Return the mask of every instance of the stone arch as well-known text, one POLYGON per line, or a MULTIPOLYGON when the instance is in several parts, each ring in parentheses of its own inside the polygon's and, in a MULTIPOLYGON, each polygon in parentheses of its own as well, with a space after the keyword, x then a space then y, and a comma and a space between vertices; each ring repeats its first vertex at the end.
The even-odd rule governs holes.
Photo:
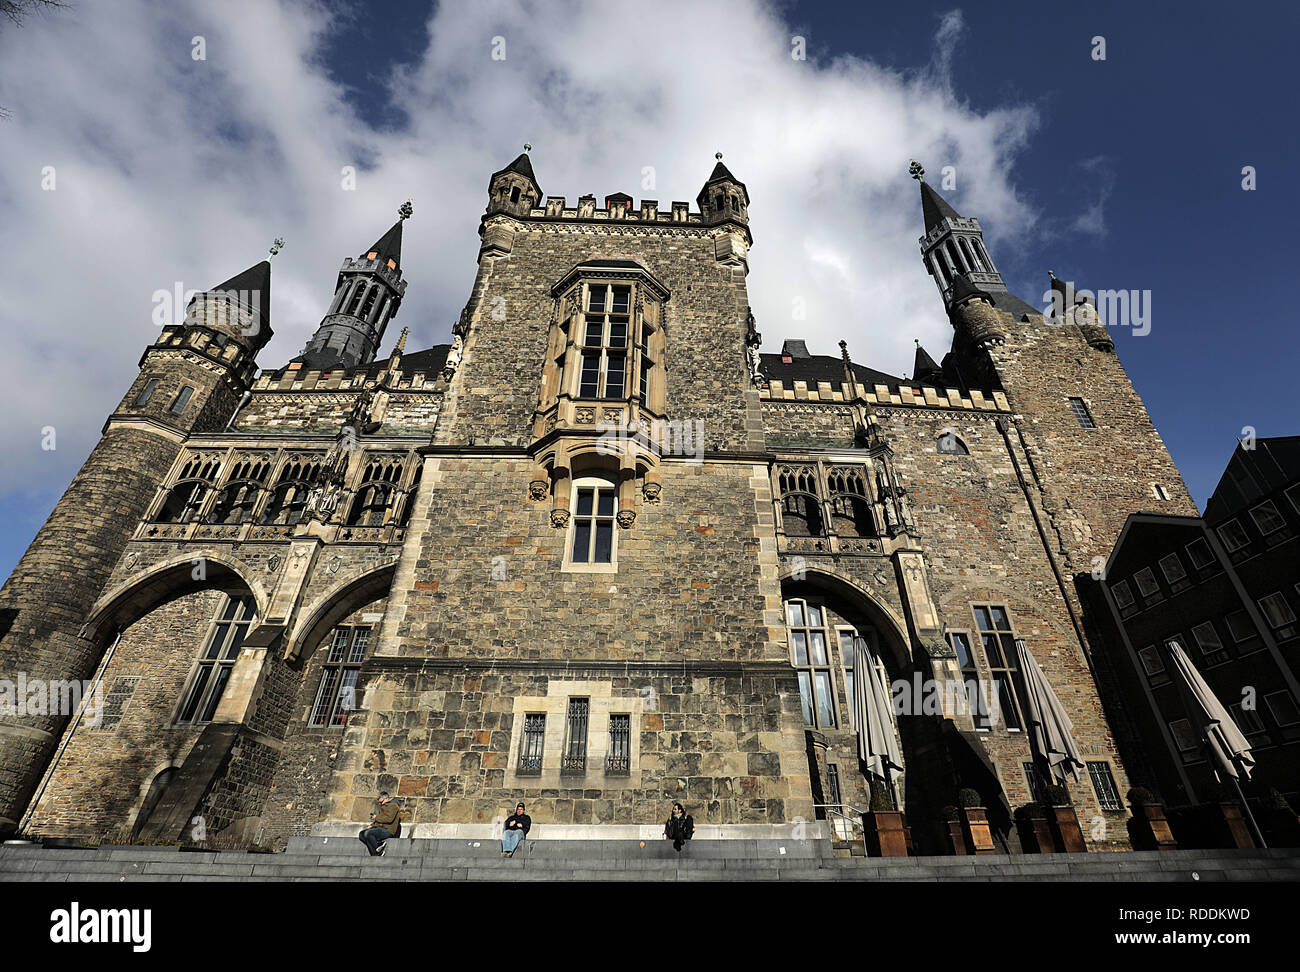
POLYGON ((81 632, 82 637, 95 642, 103 642, 113 629, 127 627, 159 605, 182 595, 205 589, 218 589, 233 582, 249 591, 255 601, 258 618, 264 617, 269 605, 269 596, 260 582, 253 580, 251 568, 235 558, 211 549, 199 549, 186 552, 140 570, 100 597, 92 608, 81 632), (205 561, 204 579, 197 580, 192 576, 196 560, 205 561))
POLYGON ((287 641, 284 656, 287 660, 304 659, 312 653, 327 633, 341 620, 359 608, 389 593, 394 578, 397 562, 393 562, 362 571, 340 582, 299 612, 299 620, 287 641))
POLYGON ((800 586, 827 594, 841 602, 874 627, 881 636, 882 650, 889 650, 889 668, 896 672, 903 671, 913 663, 906 623, 893 609, 853 580, 832 566, 820 564, 809 566, 805 564, 801 569, 802 577, 796 580, 794 566, 783 566, 778 576, 783 592, 792 587, 800 586))
POLYGON ((137 795, 123 829, 133 841, 137 838, 142 827, 148 823, 148 817, 156 807, 167 787, 174 779, 182 763, 173 756, 156 763, 151 772, 143 778, 138 789, 137 795), (171 775, 164 780, 164 773, 171 775), (148 806, 151 800, 153 805, 148 806))

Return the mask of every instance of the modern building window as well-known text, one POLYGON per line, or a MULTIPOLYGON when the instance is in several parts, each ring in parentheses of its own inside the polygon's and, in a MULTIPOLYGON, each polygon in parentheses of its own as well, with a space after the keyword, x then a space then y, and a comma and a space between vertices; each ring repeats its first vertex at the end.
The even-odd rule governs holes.
POLYGON ((609 746, 606 762, 606 774, 627 774, 630 770, 630 761, 631 751, 630 747, 631 731, 630 714, 610 714, 609 746))
POLYGON ((996 688, 1004 724, 1009 730, 1020 730, 1023 725, 1018 686, 1020 675, 1009 614, 1004 606, 985 605, 973 607, 977 626, 990 670, 990 674, 996 688))
POLYGON ((541 773, 544 744, 546 715, 542 713, 525 714, 518 768, 519 775, 537 775, 541 773))
POLYGON ((602 477, 585 477, 576 480, 573 485, 570 558, 574 564, 609 564, 614 562, 615 546, 615 516, 617 512, 617 497, 614 482, 602 477))
POLYGON ((1249 537, 1236 518, 1229 520, 1217 528, 1221 538, 1229 552, 1234 552, 1247 546, 1249 542, 1249 537))
POLYGON ((1296 616, 1280 591, 1259 599, 1258 603, 1270 625, 1276 638, 1283 640, 1295 637, 1297 633, 1296 616))
POLYGON ((1241 609, 1228 614, 1224 619, 1239 656, 1258 650, 1263 647, 1263 641, 1250 618, 1247 610, 1241 609))
POLYGON ((561 766, 561 773, 580 773, 585 771, 586 765, 589 710, 589 698, 571 698, 568 703, 567 722, 567 738, 561 766))
POLYGON ((790 641, 791 661, 796 670, 800 691, 803 721, 806 726, 827 728, 836 726, 835 699, 823 608, 800 599, 786 602, 787 621, 790 641))
POLYGON ((1283 690, 1265 695, 1265 700, 1275 720, 1280 727, 1287 727, 1300 724, 1300 711, 1293 696, 1287 691, 1283 690))
POLYGON ((1228 661, 1230 657, 1228 652, 1224 648, 1215 627, 1212 622, 1207 621, 1196 626, 1192 629, 1192 635, 1204 660, 1207 665, 1213 665, 1228 661))
POLYGON ((1286 527, 1286 521, 1281 515, 1272 501, 1268 500, 1251 509, 1250 514, 1262 536, 1267 536, 1286 527))
POLYGON ((1239 729, 1246 735, 1256 735, 1268 732, 1266 726, 1255 708, 1246 709, 1242 703, 1236 703, 1229 706, 1230 712, 1239 729))
POLYGON ((349 713, 357 708, 356 687, 372 629, 362 626, 340 626, 333 630, 321 678, 309 718, 309 726, 341 727, 346 724, 349 713))
POLYGON ((1287 488, 1284 493, 1297 513, 1300 513, 1300 482, 1287 488))
POLYGON ((1082 398, 1074 397, 1068 398, 1069 404, 1080 427, 1084 429, 1092 429, 1096 427, 1092 417, 1085 403, 1082 398))
POLYGON ((192 677, 177 719, 178 723, 207 723, 211 721, 226 687, 244 639, 254 618, 254 601, 250 596, 229 596, 218 611, 212 631, 203 649, 196 671, 192 677))
POLYGON ((1140 649, 1138 654, 1147 676, 1153 676, 1165 673, 1165 666, 1158 648, 1153 644, 1140 649))
POLYGON ((1159 586, 1152 569, 1148 567, 1140 570, 1134 575, 1135 584, 1146 602, 1163 600, 1159 586))
POLYGON ((981 680, 968 633, 961 631, 949 631, 948 639, 956 654, 961 672, 967 704, 977 730, 987 731, 991 729, 994 721, 981 691, 981 680))
POLYGON ((625 398, 629 344, 631 286, 594 283, 588 285, 587 305, 583 320, 580 385, 579 396, 585 399, 616 399, 625 398))
POLYGON ((1179 719, 1168 723, 1170 731, 1179 750, 1185 754, 1197 752, 1199 745, 1199 740, 1188 719, 1179 719))
POLYGON ((1171 588, 1175 592, 1190 585, 1186 582, 1187 574, 1177 553, 1170 553, 1158 561, 1160 567, 1171 588))
POLYGON ((153 377, 147 383, 134 402, 134 407, 142 406, 150 400, 156 389, 159 383, 159 379, 153 377))
POLYGON ((1208 566, 1214 562, 1214 557, 1204 537, 1199 537, 1187 545, 1186 549, 1194 569, 1199 570, 1208 566))
POLYGON ((179 415, 183 413, 195 389, 191 386, 186 385, 182 387, 169 409, 172 414, 179 415))
POLYGON ((1088 761, 1087 765, 1092 785, 1100 806, 1104 810, 1122 810, 1123 806, 1110 765, 1107 761, 1088 761))
POLYGON ((1135 601, 1131 588, 1127 581, 1119 581, 1111 585, 1111 591, 1115 599, 1117 607, 1121 610, 1127 609, 1133 605, 1135 601))

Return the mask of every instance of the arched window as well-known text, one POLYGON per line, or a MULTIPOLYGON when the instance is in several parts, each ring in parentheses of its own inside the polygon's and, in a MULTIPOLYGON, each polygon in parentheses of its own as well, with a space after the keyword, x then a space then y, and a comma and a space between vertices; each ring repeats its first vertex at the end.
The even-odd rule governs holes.
POLYGON ((277 486, 261 517, 262 525, 295 525, 301 520, 311 488, 307 483, 291 482, 277 486))
POLYGON ((611 564, 615 562, 616 538, 617 489, 613 479, 602 475, 590 475, 575 479, 572 487, 569 559, 572 564, 611 564))
POLYGON ((830 496, 830 514, 831 526, 839 536, 853 536, 863 538, 876 536, 876 529, 872 515, 865 477, 861 467, 833 467, 827 477, 830 496))
POLYGON ((208 517, 208 522, 215 524, 241 524, 251 519, 253 509, 261 493, 260 487, 256 483, 240 482, 231 482, 221 491, 208 517))
POLYGON ((937 446, 939 454, 954 455, 969 455, 969 450, 956 433, 950 430, 944 430, 937 440, 937 446))
POLYGON ((196 517, 209 491, 209 484, 200 480, 190 480, 177 483, 172 489, 157 516, 158 523, 189 523, 196 517))
POLYGON ((359 489, 347 520, 348 526, 379 526, 383 524, 385 515, 396 491, 389 483, 369 483, 359 489))
POLYGON ((139 836, 150 819, 167 788, 177 771, 176 767, 168 767, 159 772, 153 779, 133 825, 131 839, 135 840, 139 836))
POLYGON ((824 536, 825 530, 815 468, 810 466, 782 466, 778 475, 783 531, 788 536, 824 536))
POLYGON ((416 504, 418 492, 422 477, 422 465, 418 465, 416 469, 411 483, 402 501, 402 509, 396 525, 403 528, 408 526, 416 504))

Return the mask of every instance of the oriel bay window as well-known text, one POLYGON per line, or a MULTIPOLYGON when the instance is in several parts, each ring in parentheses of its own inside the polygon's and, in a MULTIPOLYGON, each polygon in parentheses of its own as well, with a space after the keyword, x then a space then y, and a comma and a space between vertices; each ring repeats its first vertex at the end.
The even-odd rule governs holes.
POLYGON ((254 602, 250 596, 229 595, 218 612, 212 630, 203 647, 198 665, 187 689, 176 722, 199 724, 211 721, 224 692, 240 650, 254 617, 254 602))
POLYGON ((587 290, 587 303, 583 322, 579 397, 585 399, 620 399, 626 397, 629 343, 631 287, 627 285, 589 284, 587 290))

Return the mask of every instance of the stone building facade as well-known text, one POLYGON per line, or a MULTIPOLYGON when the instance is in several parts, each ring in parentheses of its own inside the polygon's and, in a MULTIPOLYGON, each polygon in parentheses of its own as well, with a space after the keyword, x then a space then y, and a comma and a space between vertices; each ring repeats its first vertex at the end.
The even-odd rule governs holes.
POLYGON ((880 678, 894 697, 901 759, 880 781, 908 818, 917 850, 938 852, 944 810, 964 787, 977 789, 1001 830, 1038 785, 1012 640, 1024 639, 1063 704, 1088 767, 1070 793, 1095 849, 1123 849, 1126 772, 1111 726, 1128 718, 1080 586, 1109 551, 1129 514, 1152 508, 1192 515, 1196 509, 1092 307, 1061 285, 1058 312, 1046 316, 1006 291, 979 230, 922 181, 922 257, 954 325, 953 347, 940 364, 919 348, 912 378, 897 378, 792 340, 764 355, 746 292, 749 192, 719 160, 692 208, 626 196, 544 197, 526 153, 490 177, 474 286, 448 346, 375 356, 405 291, 400 220, 361 256, 344 260, 327 315, 301 356, 258 374, 253 359, 271 335, 267 262, 196 298, 183 322, 165 327, 97 447, 0 593, 0 678, 79 679, 102 704, 0 716, 0 826, 36 833, 282 846, 292 834, 353 834, 383 789, 399 797, 417 836, 484 836, 522 798, 544 835, 631 837, 682 800, 705 836, 806 836, 850 830, 872 797, 854 726, 854 679, 880 678))

